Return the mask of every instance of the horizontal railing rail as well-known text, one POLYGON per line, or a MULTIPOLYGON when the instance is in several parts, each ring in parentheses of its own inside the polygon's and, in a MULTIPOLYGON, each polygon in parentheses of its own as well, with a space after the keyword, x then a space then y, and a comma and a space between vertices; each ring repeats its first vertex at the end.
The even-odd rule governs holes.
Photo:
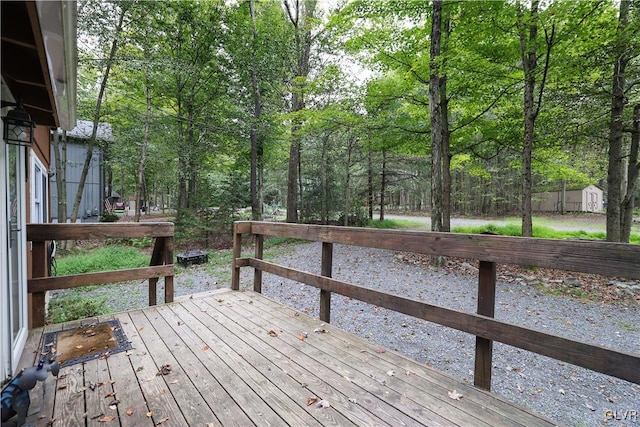
POLYGON ((27 241, 32 242, 31 278, 27 281, 27 290, 30 295, 30 328, 44 326, 46 313, 45 300, 45 292, 52 290, 67 289, 91 285, 99 285, 134 280, 149 279, 149 305, 156 305, 157 282, 160 277, 164 277, 164 294, 165 302, 172 302, 174 295, 174 284, 173 246, 174 224, 165 222, 156 223, 130 223, 126 224, 114 223, 84 224, 27 224, 27 241), (149 267, 126 269, 60 276, 47 277, 47 268, 48 262, 47 245, 48 241, 81 240, 105 240, 114 238, 154 238, 155 240, 149 267))
POLYGON ((496 274, 496 263, 524 265, 636 279, 640 278, 640 246, 605 242, 540 239, 499 236, 389 230, 244 221, 234 224, 234 262, 231 288, 238 291, 240 282, 240 267, 254 268, 254 291, 262 292, 262 271, 320 288, 320 320, 330 323, 330 301, 332 292, 475 335, 476 341, 474 384, 490 391, 493 340, 602 373, 640 384, 640 355, 622 352, 551 334, 494 319, 496 274), (333 246, 339 244, 445 256, 479 260, 477 313, 464 312, 362 287, 331 278, 333 246), (321 274, 319 275, 272 263, 262 260, 264 236, 275 236, 322 242, 321 274), (242 234, 251 234, 255 245, 255 257, 241 257, 242 234))

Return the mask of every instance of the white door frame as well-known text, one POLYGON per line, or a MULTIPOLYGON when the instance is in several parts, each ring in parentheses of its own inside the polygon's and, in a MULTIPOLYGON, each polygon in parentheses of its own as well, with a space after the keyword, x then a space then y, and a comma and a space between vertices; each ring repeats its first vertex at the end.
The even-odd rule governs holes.
POLYGON ((0 269, 1 307, 1 322, 0 365, 2 369, 0 381, 16 374, 17 367, 28 336, 26 277, 26 198, 26 159, 28 149, 21 146, 10 146, 0 141, 0 186, 0 257, 3 261, 4 268, 0 269), (9 150, 16 150, 17 155, 15 159, 17 192, 17 228, 18 228, 15 251, 10 250, 11 232, 8 228, 9 209, 13 209, 9 200, 9 150), (18 309, 18 330, 14 335, 13 313, 12 309, 18 309), (17 253, 15 277, 11 278, 13 257, 17 253), (12 280, 17 280, 18 295, 12 295, 12 280), (13 306, 14 298, 17 298, 17 303, 13 306))

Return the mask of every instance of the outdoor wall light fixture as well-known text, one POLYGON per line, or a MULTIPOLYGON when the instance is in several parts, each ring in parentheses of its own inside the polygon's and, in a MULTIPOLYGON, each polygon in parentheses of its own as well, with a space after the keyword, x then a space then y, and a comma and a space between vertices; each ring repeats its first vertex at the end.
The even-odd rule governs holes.
POLYGON ((30 147, 33 142, 33 131, 35 126, 35 122, 31 120, 30 116, 24 109, 21 101, 19 99, 17 103, 6 101, 2 101, 1 107, 16 106, 13 110, 8 111, 7 115, 2 117, 3 123, 3 138, 6 143, 10 144, 30 147))

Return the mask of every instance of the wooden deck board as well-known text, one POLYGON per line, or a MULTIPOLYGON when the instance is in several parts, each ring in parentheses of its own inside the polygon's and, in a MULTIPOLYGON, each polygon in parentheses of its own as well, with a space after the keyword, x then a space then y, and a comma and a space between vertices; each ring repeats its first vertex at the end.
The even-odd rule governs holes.
POLYGON ((489 426, 480 417, 467 414, 463 411, 458 410, 451 399, 443 399, 447 394, 447 390, 443 390, 440 396, 432 396, 416 389, 409 381, 395 388, 391 385, 407 373, 381 366, 377 357, 362 355, 357 348, 353 348, 353 343, 334 339, 335 328, 301 314, 282 317, 269 305, 256 301, 255 304, 245 304, 241 307, 252 307, 253 316, 262 319, 262 323, 269 325, 277 324, 289 333, 282 334, 281 339, 294 343, 301 331, 297 332, 294 328, 299 328, 301 322, 305 323, 308 338, 299 345, 302 350, 325 366, 333 366, 336 372, 375 396, 400 410, 413 419, 413 422, 419 421, 431 425, 448 425, 452 422, 457 425, 489 426), (326 329, 327 333, 313 333, 316 328, 326 329), (389 375, 392 370, 395 376, 389 375))
MULTIPOLYGON (((392 370, 396 372, 396 376, 388 378, 387 384, 392 388, 397 380, 404 381, 409 384, 397 386, 409 397, 414 390, 414 386, 423 392, 436 397, 443 396, 449 391, 455 389, 463 394, 470 405, 464 408, 474 414, 479 415, 492 425, 510 425, 509 420, 514 421, 512 425, 523 425, 521 409, 514 405, 506 403, 487 409, 487 398, 499 400, 497 396, 466 384, 461 383, 441 373, 403 357, 399 358, 397 354, 387 350, 383 352, 376 346, 365 341, 360 341, 358 347, 353 346, 353 336, 337 328, 326 327, 331 329, 331 334, 327 334, 327 340, 337 347, 342 346, 344 356, 342 360, 351 360, 354 366, 370 366, 377 367, 378 372, 388 372, 392 370), (420 377, 423 381, 416 382, 411 379, 414 375, 420 377)), ((323 323, 264 297, 253 299, 254 294, 246 293, 247 298, 255 300, 254 306, 261 306, 263 312, 270 313, 277 311, 284 313, 286 318, 291 319, 295 316, 295 324, 305 323, 308 330, 312 330, 323 323)), ((537 416, 533 415, 523 424, 527 426, 548 425, 547 421, 537 416)), ((438 414, 448 413, 451 408, 438 408, 438 414)), ((464 420, 461 425, 468 425, 468 420, 464 420)), ((457 412, 456 416, 460 416, 458 407, 457 412)), ((454 402, 448 402, 450 406, 454 402)))
MULTIPOLYGON (((283 356, 295 363, 299 363, 302 371, 312 372, 322 369, 323 379, 331 378, 335 379, 330 387, 340 390, 347 388, 346 392, 348 404, 344 412, 353 411, 354 407, 365 405, 367 411, 384 420, 384 424, 395 425, 414 425, 417 421, 387 401, 386 396, 381 396, 364 387, 344 372, 335 367, 341 355, 334 352, 329 354, 323 353, 328 350, 312 348, 306 343, 299 339, 302 329, 297 332, 287 327, 282 323, 277 323, 272 320, 266 320, 254 313, 242 311, 245 304, 239 301, 231 306, 224 304, 218 304, 218 310, 236 310, 236 314, 228 313, 222 318, 233 319, 245 319, 253 324, 245 324, 250 330, 250 335, 261 337, 268 337, 276 348, 288 347, 289 352, 283 356), (275 328, 280 335, 276 337, 269 337, 269 331, 275 328), (349 403, 349 398, 356 401, 349 403), (296 354, 291 353, 292 349, 296 354)), ((452 425, 433 413, 428 417, 423 417, 421 421, 428 425, 452 425)), ((315 393, 333 404, 337 403, 322 394, 315 393)), ((210 302, 209 304, 213 309, 216 302, 210 302)), ((371 380, 377 388, 378 384, 371 380)), ((313 334, 312 328, 309 333, 313 334)), ((370 379, 365 377, 365 381, 370 379)), ((309 338, 313 340, 313 336, 309 338)))
MULTIPOLYGON (((134 349, 61 369, 62 379, 49 378, 46 382, 45 401, 32 393, 32 400, 43 408, 27 420, 43 427, 53 418, 52 426, 126 426, 247 425, 388 426, 523 425, 532 426, 555 425, 542 417, 528 412, 489 393, 459 382, 391 351, 381 351, 378 347, 252 292, 226 291, 184 298, 174 303, 105 317, 118 318, 134 349), (306 405, 309 397, 327 400, 331 407, 321 408, 316 404, 306 405), (460 401, 450 399, 446 393, 455 389, 464 396, 460 401), (157 375, 162 365, 172 365, 171 373, 157 375), (314 328, 325 328, 329 333, 313 333, 314 328), (93 390, 88 386, 92 383, 102 385, 93 390), (116 418, 106 422, 99 420, 112 416, 116 418)), ((31 331, 21 362, 25 368, 36 363, 44 331, 74 326, 69 323, 31 331)))
POLYGON ((313 370, 306 368, 314 361, 287 343, 279 342, 277 348, 265 345, 264 342, 250 332, 255 325, 245 318, 236 318, 234 323, 225 314, 219 313, 220 307, 213 307, 202 300, 195 300, 192 302, 200 307, 211 307, 206 313, 218 322, 225 325, 227 330, 232 333, 245 345, 261 349, 261 353, 267 358, 279 369, 291 376, 298 383, 307 390, 308 397, 321 397, 331 402, 333 407, 337 408, 352 422, 358 425, 400 425, 399 419, 393 424, 383 422, 380 418, 372 416, 371 412, 364 410, 350 400, 360 399, 360 402, 364 402, 367 396, 361 389, 326 367, 317 364, 313 370), (295 362, 300 360, 304 360, 303 365, 295 362))

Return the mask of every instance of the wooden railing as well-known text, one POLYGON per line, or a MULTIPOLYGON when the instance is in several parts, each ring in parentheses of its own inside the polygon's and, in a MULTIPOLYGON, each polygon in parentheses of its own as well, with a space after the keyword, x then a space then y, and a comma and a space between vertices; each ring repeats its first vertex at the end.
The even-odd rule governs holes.
POLYGON ((30 328, 39 327, 45 325, 45 291, 72 288, 83 286, 104 284, 125 281, 149 279, 149 305, 155 305, 158 278, 164 277, 165 287, 165 303, 173 301, 173 279, 174 275, 173 254, 173 245, 174 227, 172 223, 164 222, 160 223, 125 223, 75 224, 27 224, 27 241, 32 242, 32 273, 27 285, 30 296, 30 328), (149 267, 62 276, 46 277, 48 264, 47 243, 52 240, 60 241, 69 240, 105 240, 111 238, 154 238, 155 241, 149 267))
POLYGON ((231 289, 238 290, 240 283, 240 268, 254 267, 254 291, 261 292, 263 271, 320 288, 320 320, 330 322, 331 292, 476 335, 474 385, 490 391, 493 340, 629 381, 640 384, 640 354, 625 353, 515 325, 494 319, 496 280, 496 263, 513 264, 596 274, 640 280, 640 246, 605 242, 538 239, 500 236, 371 229, 245 221, 234 223, 234 260, 231 289), (333 244, 340 244, 479 260, 477 313, 471 313, 429 304, 419 301, 362 287, 331 278, 333 244), (277 236, 322 242, 321 275, 313 274, 262 260, 264 236, 277 236), (251 234, 255 243, 255 257, 241 257, 242 234, 251 234))

